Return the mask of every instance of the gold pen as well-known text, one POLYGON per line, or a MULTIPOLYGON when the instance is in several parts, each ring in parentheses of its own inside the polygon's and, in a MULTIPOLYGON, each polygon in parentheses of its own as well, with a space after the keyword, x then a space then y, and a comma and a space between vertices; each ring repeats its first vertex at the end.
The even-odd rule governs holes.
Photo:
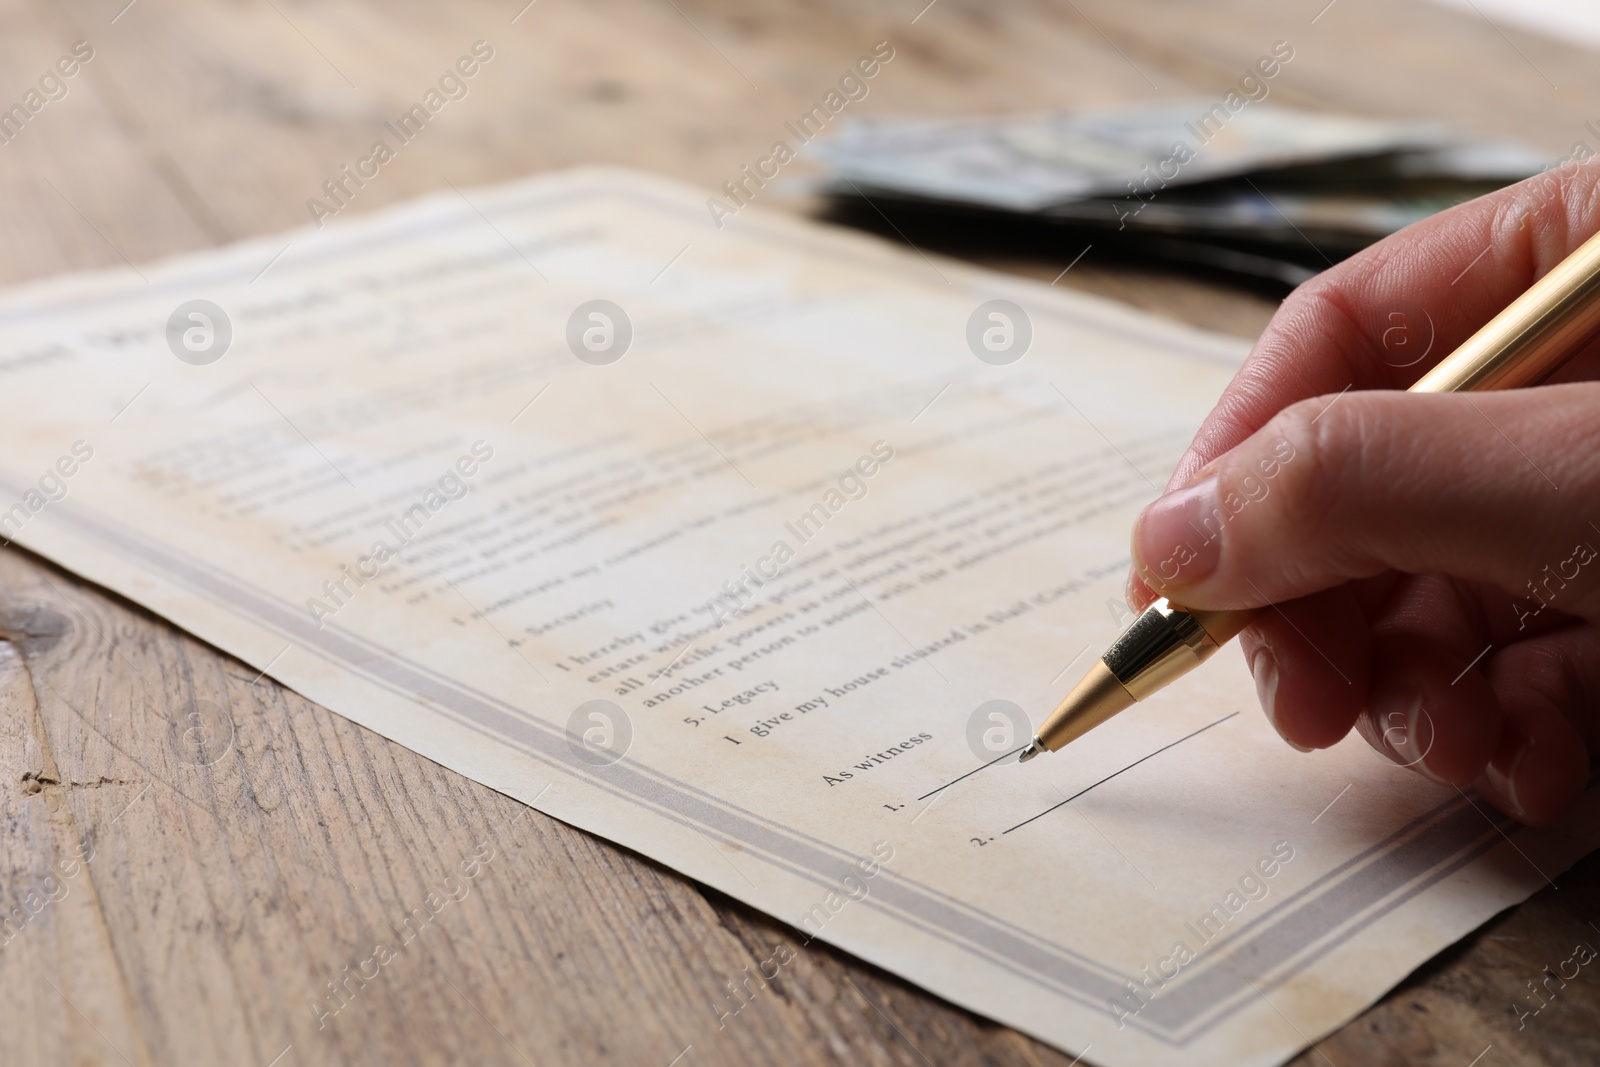
MULTIPOLYGON (((1597 233, 1577 249, 1413 385, 1410 392, 1436 393, 1506 389, 1535 384, 1545 378, 1600 332, 1600 237, 1597 233)), ((1046 719, 1018 759, 1020 763, 1062 747, 1198 666, 1238 633, 1262 610, 1187 610, 1162 598, 1154 602, 1123 632, 1089 672, 1046 719)))

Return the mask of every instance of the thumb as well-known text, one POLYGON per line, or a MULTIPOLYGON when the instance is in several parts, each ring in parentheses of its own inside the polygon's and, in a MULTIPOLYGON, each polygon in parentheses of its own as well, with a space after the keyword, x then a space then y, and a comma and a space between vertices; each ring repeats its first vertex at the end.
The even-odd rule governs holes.
POLYGON ((1552 604, 1564 612, 1597 618, 1600 565, 1593 565, 1600 542, 1600 383, 1588 382, 1488 394, 1346 393, 1299 402, 1144 511, 1134 529, 1134 572, 1155 591, 1189 607, 1244 608, 1285 601, 1388 571, 1444 574, 1493 584, 1527 600, 1527 611, 1552 604))

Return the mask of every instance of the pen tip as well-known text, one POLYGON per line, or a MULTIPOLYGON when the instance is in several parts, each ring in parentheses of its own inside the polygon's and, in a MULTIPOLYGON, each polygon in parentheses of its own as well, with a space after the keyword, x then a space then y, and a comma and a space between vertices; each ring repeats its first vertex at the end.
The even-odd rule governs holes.
POLYGON ((1017 763, 1025 763, 1032 759, 1042 751, 1042 747, 1036 737, 1023 749, 1018 758, 1017 763))

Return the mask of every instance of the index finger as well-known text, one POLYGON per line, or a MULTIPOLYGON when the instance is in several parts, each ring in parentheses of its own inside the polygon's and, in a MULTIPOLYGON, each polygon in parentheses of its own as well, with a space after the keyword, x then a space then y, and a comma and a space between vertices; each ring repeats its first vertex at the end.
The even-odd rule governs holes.
MULTIPOLYGON (((1405 389, 1600 228, 1600 159, 1564 163, 1526 181, 1447 210, 1400 231, 1300 286, 1284 301, 1177 466, 1168 489, 1186 484, 1196 471, 1255 432, 1286 406, 1305 398, 1353 389, 1405 389)), ((1564 379, 1595 377, 1600 365, 1600 345, 1591 345, 1560 375, 1564 379)))

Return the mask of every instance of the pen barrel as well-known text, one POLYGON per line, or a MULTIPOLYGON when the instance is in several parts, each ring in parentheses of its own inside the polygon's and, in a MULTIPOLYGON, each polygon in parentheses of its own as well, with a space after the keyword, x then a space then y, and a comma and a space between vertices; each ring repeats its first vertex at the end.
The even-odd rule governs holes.
POLYGON ((1600 333, 1600 234, 1596 234, 1521 295, 1412 386, 1410 391, 1435 393, 1508 389, 1534 384, 1548 376, 1585 343, 1600 333))
POLYGON ((1135 700, 1141 700, 1198 666, 1241 631, 1258 612, 1254 610, 1230 611, 1188 610, 1159 598, 1118 638, 1102 657, 1102 662, 1135 700))

